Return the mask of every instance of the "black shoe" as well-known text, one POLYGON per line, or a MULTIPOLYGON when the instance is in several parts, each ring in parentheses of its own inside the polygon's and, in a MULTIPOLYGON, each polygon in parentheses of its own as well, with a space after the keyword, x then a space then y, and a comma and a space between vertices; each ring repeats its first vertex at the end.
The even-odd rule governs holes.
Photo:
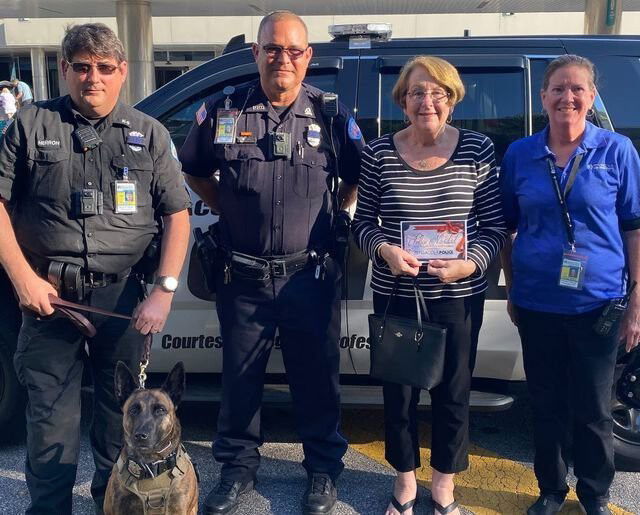
POLYGON ((537 500, 527 511, 527 515, 554 515, 560 512, 565 500, 560 500, 556 497, 551 495, 541 495, 537 500))
POLYGON ((205 515, 226 515, 234 513, 238 507, 240 494, 241 495, 252 490, 254 486, 254 480, 252 479, 246 482, 236 481, 229 479, 221 478, 217 486, 209 492, 205 501, 204 508, 205 515))
POLYGON ((580 501, 580 506, 586 515, 612 515, 612 512, 609 510, 607 501, 580 501))
POLYGON ((337 499, 337 493, 336 488, 331 478, 328 474, 318 473, 311 473, 308 478, 307 488, 302 499, 303 515, 324 515, 333 513, 337 499))

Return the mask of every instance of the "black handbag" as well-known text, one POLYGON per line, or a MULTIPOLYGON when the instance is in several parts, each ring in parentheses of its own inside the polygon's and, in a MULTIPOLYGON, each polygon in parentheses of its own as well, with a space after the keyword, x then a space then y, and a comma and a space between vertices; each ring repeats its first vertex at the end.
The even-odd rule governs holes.
POLYGON ((387 314, 392 299, 397 292, 400 277, 397 277, 383 316, 371 313, 368 318, 370 333, 370 376, 388 382, 408 385, 428 390, 436 386, 442 381, 446 346, 446 327, 428 321, 428 313, 425 301, 415 279, 413 284, 416 301, 416 318, 403 317, 387 314))

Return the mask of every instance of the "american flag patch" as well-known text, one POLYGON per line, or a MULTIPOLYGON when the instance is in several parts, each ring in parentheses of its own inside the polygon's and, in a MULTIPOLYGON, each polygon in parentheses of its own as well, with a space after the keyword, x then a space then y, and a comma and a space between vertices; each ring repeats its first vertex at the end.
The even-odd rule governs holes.
POLYGON ((207 114, 206 106, 204 102, 196 113, 195 117, 196 121, 199 126, 203 123, 206 118, 207 114))

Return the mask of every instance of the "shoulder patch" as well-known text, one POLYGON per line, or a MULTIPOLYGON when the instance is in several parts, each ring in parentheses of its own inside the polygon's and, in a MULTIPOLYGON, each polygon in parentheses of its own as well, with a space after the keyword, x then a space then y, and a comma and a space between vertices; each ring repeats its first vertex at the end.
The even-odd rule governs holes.
POLYGON ((358 140, 362 139, 362 135, 361 131, 354 118, 350 117, 348 122, 348 126, 347 130, 349 138, 353 140, 358 140))
POLYGON ((196 121, 199 127, 202 124, 206 118, 207 114, 206 105, 203 101, 203 103, 196 113, 195 118, 196 121))

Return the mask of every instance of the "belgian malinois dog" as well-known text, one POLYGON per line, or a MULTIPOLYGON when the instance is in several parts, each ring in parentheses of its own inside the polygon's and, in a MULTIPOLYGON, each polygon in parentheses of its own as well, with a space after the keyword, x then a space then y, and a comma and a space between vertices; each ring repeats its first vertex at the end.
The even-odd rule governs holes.
POLYGON ((137 380, 124 363, 118 362, 115 375, 115 392, 123 411, 124 445, 117 462, 114 466, 107 487, 104 505, 104 515, 197 515, 198 483, 195 469, 181 443, 181 427, 175 412, 185 388, 185 375, 183 362, 176 363, 161 388, 141 389, 137 380))

